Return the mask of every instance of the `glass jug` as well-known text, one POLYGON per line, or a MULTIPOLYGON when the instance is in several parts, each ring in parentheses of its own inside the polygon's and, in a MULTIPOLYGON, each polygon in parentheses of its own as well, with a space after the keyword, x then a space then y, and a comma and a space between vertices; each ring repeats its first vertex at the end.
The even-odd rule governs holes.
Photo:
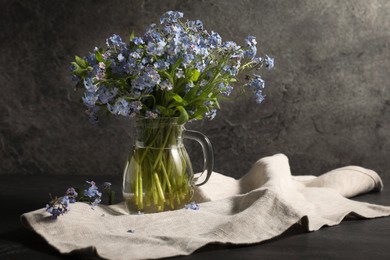
POLYGON ((212 148, 211 144, 208 138, 200 132, 185 130, 184 125, 178 124, 178 118, 158 118, 154 119, 140 118, 136 118, 135 126, 136 128, 136 137, 133 152, 128 158, 124 172, 122 190, 128 211, 131 213, 141 212, 150 213, 182 208, 191 201, 194 191, 194 187, 205 184, 208 180, 212 172, 214 162, 212 148), (183 138, 195 140, 201 144, 204 156, 204 168, 201 174, 194 175, 190 159, 183 144, 183 138), (203 182, 197 183, 199 178, 204 172, 208 172, 203 182))

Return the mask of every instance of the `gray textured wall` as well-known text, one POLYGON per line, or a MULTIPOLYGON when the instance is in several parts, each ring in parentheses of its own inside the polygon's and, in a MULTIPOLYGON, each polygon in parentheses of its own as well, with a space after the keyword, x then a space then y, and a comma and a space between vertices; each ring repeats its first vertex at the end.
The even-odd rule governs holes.
MULTIPOLYGON (((266 83, 267 102, 258 107, 250 96, 223 104, 223 109, 214 121, 190 123, 187 128, 198 129, 208 135, 215 147, 216 171, 237 177, 245 173, 258 158, 280 152, 287 154, 294 174, 319 174, 336 167, 355 164, 371 168, 383 175, 390 175, 390 133, 390 1, 363 0, 357 1, 306 0, 294 1, 205 1, 182 0, 172 1, 4 1, 0 2, 0 35, 1 39, 0 72, 0 174, 121 174, 122 168, 132 142, 130 121, 124 119, 103 118, 99 126, 90 125, 83 111, 79 93, 74 92, 68 69, 74 54, 83 55, 97 46, 104 46, 105 38, 114 33, 127 37, 132 30, 139 34, 152 22, 156 22, 162 13, 171 9, 183 11, 187 18, 203 20, 206 29, 218 31, 223 38, 241 42, 246 35, 257 35, 260 50, 276 57, 276 69, 270 73, 263 73, 266 83)), ((188 144, 196 165, 201 161, 200 150, 195 144, 188 144)))

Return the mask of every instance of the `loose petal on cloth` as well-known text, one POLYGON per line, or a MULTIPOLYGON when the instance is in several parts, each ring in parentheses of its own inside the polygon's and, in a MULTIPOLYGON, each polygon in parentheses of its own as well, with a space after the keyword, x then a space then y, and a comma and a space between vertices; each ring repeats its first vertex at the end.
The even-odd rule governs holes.
POLYGON ((58 249, 61 253, 80 252, 91 250, 96 252, 101 257, 109 259, 149 259, 190 254, 199 248, 209 243, 251 244, 270 239, 281 234, 294 224, 301 223, 310 231, 318 230, 323 226, 337 225, 349 214, 366 218, 390 216, 390 207, 354 201, 346 198, 374 190, 380 191, 383 186, 380 176, 373 171, 355 166, 349 166, 333 170, 318 177, 312 176, 292 176, 287 157, 281 153, 273 156, 260 159, 245 176, 238 180, 213 172, 208 183, 197 190, 195 199, 199 204, 200 210, 188 210, 184 209, 153 214, 129 215, 126 211, 123 203, 111 206, 99 206, 92 210, 89 205, 81 203, 72 204, 71 211, 54 221, 44 209, 23 214, 20 219, 24 225, 39 234, 51 245, 58 249))

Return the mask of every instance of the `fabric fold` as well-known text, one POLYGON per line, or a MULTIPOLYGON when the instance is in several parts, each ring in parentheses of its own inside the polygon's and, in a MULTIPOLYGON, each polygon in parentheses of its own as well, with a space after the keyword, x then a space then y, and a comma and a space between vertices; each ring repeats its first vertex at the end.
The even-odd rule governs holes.
POLYGON ((252 244, 274 238, 281 234, 293 225, 302 222, 307 231, 315 231, 324 226, 338 225, 347 215, 365 218, 390 216, 390 207, 354 201, 347 198, 374 190, 381 191, 383 184, 378 174, 373 171, 357 166, 349 166, 333 170, 320 176, 292 176, 287 157, 281 154, 263 158, 256 162, 248 173, 238 180, 218 173, 213 173, 208 183, 198 188, 194 199, 200 203, 200 211, 184 209, 153 214, 135 215, 127 215, 123 203, 111 206, 98 206, 93 211, 89 205, 81 203, 72 204, 70 212, 53 221, 44 209, 22 214, 21 219, 22 223, 39 234, 62 253, 68 253, 87 248, 94 248, 99 256, 110 259, 149 259, 190 254, 200 247, 210 243, 252 244), (133 232, 127 232, 130 228, 133 232))

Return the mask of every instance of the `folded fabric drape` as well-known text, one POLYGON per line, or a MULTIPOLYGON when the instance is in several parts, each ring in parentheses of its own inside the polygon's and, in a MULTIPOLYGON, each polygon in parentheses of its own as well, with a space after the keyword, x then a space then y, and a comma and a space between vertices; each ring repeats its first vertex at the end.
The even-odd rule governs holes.
POLYGON ((200 210, 184 209, 153 214, 129 215, 122 204, 95 207, 93 211, 89 205, 82 203, 71 204, 71 210, 54 221, 44 209, 22 214, 21 219, 23 225, 39 234, 51 245, 58 249, 61 253, 80 252, 84 250, 95 250, 99 256, 110 259, 148 259, 190 254, 199 248, 209 243, 251 244, 270 239, 279 235, 296 223, 302 223, 308 231, 315 231, 324 226, 338 225, 347 215, 368 218, 390 216, 390 207, 354 201, 347 198, 374 190, 380 191, 383 185, 379 175, 371 170, 356 166, 349 166, 333 170, 320 176, 291 176, 288 159, 283 153, 263 158, 256 162, 248 173, 238 180, 214 172, 208 183, 197 189, 194 199, 199 202, 200 210))

